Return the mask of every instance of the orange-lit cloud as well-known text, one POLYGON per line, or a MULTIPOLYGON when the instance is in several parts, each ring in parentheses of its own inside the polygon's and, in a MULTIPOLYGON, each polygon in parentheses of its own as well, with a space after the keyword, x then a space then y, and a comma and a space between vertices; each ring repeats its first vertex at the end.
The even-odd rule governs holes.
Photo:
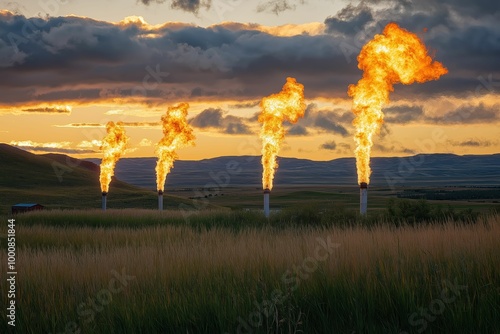
POLYGON ((152 141, 150 139, 144 138, 140 141, 139 146, 142 147, 151 147, 152 145, 152 141))
POLYGON ((27 141, 12 141, 11 140, 10 145, 21 147, 30 147, 37 148, 35 147, 52 148, 66 148, 70 146, 72 142, 50 142, 42 143, 36 142, 29 140, 25 140, 27 141))
POLYGON ((63 114, 67 115, 71 114, 73 108, 69 105, 43 105, 11 106, 6 106, 2 107, 0 104, 0 114, 9 114, 7 113, 16 114, 59 114, 57 115, 63 114))
POLYGON ((102 141, 98 140, 93 140, 89 141, 82 141, 76 146, 79 148, 98 148, 102 146, 102 141))
POLYGON ((105 128, 105 124, 95 123, 69 123, 71 124, 61 125, 54 125, 55 127, 66 128, 105 128))
POLYGON ((325 24, 318 22, 314 22, 302 24, 291 24, 276 26, 266 26, 258 24, 250 23, 226 22, 216 24, 209 27, 210 28, 222 27, 228 29, 237 31, 238 30, 251 30, 263 32, 274 36, 285 37, 289 37, 301 35, 311 35, 311 36, 324 34, 325 30, 325 24))
POLYGON ((64 106, 58 106, 42 107, 32 108, 22 109, 22 112, 37 113, 60 113, 67 114, 71 113, 72 109, 71 106, 66 105, 64 106))
MULTIPOLYGON (((56 127, 67 128, 105 128, 106 126, 105 124, 95 123, 69 123, 71 124, 61 125, 55 125, 56 127)), ((127 127, 151 128, 159 128, 161 123, 157 122, 121 122, 122 126, 127 127)))
POLYGON ((65 142, 37 142, 29 140, 24 141, 11 141, 9 144, 16 147, 32 152, 57 153, 72 154, 86 154, 99 152, 95 149, 85 148, 81 147, 77 148, 73 148, 71 142, 63 141, 65 142))
POLYGON ((499 144, 499 140, 487 140, 476 138, 470 138, 464 140, 458 141, 450 140, 449 143, 455 146, 466 147, 476 148, 479 147, 488 147, 499 144))
POLYGON ((162 110, 160 109, 152 109, 154 110, 148 109, 112 109, 114 110, 109 110, 104 113, 106 115, 112 116, 119 115, 129 116, 144 117, 157 117, 162 114, 162 110))
POLYGON ((122 28, 128 28, 132 26, 139 28, 143 31, 146 36, 151 37, 157 37, 159 32, 160 33, 165 30, 169 29, 173 30, 180 29, 188 27, 193 27, 196 25, 182 22, 172 22, 172 21, 154 25, 150 24, 141 16, 132 15, 127 17, 120 21, 114 24, 122 28))
POLYGON ((123 122, 123 125, 126 127, 132 127, 149 128, 158 128, 162 125, 158 122, 123 122))

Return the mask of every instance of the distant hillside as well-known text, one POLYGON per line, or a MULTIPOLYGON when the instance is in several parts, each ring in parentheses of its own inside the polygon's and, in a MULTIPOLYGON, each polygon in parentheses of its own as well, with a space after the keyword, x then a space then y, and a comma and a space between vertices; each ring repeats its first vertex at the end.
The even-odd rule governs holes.
POLYGON ((50 154, 46 154, 40 155, 46 157, 47 157, 60 163, 65 165, 72 166, 78 166, 86 169, 91 171, 98 172, 100 171, 99 165, 93 162, 78 159, 68 156, 64 154, 48 153, 50 154))
MULTIPOLYGON (((61 154, 49 155, 36 155, 14 147, 4 144, 0 144, 0 187, 14 188, 19 189, 45 189, 53 187, 60 188, 66 188, 82 186, 95 187, 99 193, 99 170, 98 166, 87 161, 80 163, 78 159, 71 158, 61 154), (90 170, 88 166, 96 166, 97 170, 90 170)), ((131 188, 131 186, 119 181, 115 180, 113 185, 118 188, 131 188)))
MULTIPOLYGON (((461 156, 450 154, 429 154, 402 158, 398 157, 380 158, 372 158, 372 165, 373 173, 371 177, 371 185, 379 187, 399 188, 407 186, 457 186, 461 185, 476 186, 500 186, 500 154, 488 155, 469 155, 461 156)), ((246 156, 237 157, 222 157, 197 161, 176 161, 173 169, 167 179, 167 187, 202 187, 214 181, 218 174, 223 173, 231 169, 239 171, 230 173, 229 186, 236 186, 246 185, 260 187, 262 168, 260 162, 260 157, 246 156)), ((276 174, 275 185, 357 185, 357 179, 354 158, 345 158, 322 162, 291 158, 279 158, 279 168, 276 174)), ((155 158, 126 158, 119 161, 116 172, 118 178, 134 185, 155 189, 155 158)), ((99 163, 99 159, 91 159, 91 161, 99 163)))
MULTIPOLYGON (((0 199, 0 214, 8 214, 13 204, 22 203, 38 203, 48 207, 65 209, 74 208, 101 208, 101 194, 99 180, 99 167, 91 162, 83 161, 60 154, 36 155, 5 144, 0 144, 0 199)), ((155 193, 121 181, 113 179, 111 183, 108 199, 109 208, 135 207, 146 208, 157 208, 157 198, 155 193)), ((181 203, 189 203, 180 197, 170 196, 165 196, 165 206, 177 206, 181 203)))

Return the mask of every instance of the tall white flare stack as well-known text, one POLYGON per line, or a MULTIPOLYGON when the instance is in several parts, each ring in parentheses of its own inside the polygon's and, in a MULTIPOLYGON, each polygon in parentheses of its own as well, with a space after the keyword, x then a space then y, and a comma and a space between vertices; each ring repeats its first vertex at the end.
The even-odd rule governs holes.
POLYGON ((360 214, 362 215, 366 215, 367 209, 367 190, 368 186, 367 183, 363 182, 360 185, 360 214))
POLYGON ((102 192, 102 210, 105 211, 106 211, 107 207, 107 192, 102 192))
POLYGON ((264 214, 268 219, 270 212, 269 199, 270 195, 270 191, 269 189, 265 189, 264 192, 264 214))
POLYGON ((158 193, 158 205, 159 211, 163 211, 163 191, 159 190, 158 193))

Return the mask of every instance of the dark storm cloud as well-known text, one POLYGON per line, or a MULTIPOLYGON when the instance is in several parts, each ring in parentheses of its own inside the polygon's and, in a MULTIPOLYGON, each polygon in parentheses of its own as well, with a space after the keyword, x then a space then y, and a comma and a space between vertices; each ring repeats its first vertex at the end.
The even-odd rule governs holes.
POLYGON ((472 1, 468 0, 421 0, 417 1, 401 0, 363 0, 364 3, 371 4, 387 4, 395 8, 400 11, 405 10, 424 10, 427 12, 431 12, 437 9, 446 8, 454 11, 462 15, 471 16, 493 15, 500 12, 500 5, 499 1, 483 0, 472 1))
POLYGON ((192 89, 191 93, 191 97, 195 97, 202 96, 203 94, 203 90, 199 87, 194 87, 196 88, 192 89))
POLYGON ((290 10, 295 10, 297 6, 297 4, 304 4, 305 0, 294 1, 290 0, 269 0, 259 4, 257 7, 257 12, 269 12, 278 15, 283 12, 290 10))
MULTIPOLYGON (((22 60, 16 61, 17 65, 22 64, 24 70, 67 68, 74 69, 79 61, 95 62, 97 66, 129 59, 134 55, 138 55, 129 47, 139 47, 138 43, 132 39, 133 33, 108 23, 75 17, 58 17, 45 20, 31 18, 27 19, 20 15, 13 16, 5 15, 0 17, 0 30, 3 43, 7 43, 16 53, 25 55, 22 60)), ((0 64, 5 67, 6 63, 0 64)))
POLYGON ((0 22, 0 56, 0 74, 4 80, 0 81, 2 102, 11 104, 25 100, 44 101, 77 100, 82 102, 105 98, 134 98, 145 96, 153 100, 187 99, 192 97, 235 98, 259 99, 282 86, 287 75, 295 76, 307 87, 310 97, 322 95, 322 91, 332 94, 337 86, 342 88, 338 94, 344 96, 346 83, 332 79, 324 73, 350 73, 341 53, 335 46, 336 42, 332 36, 306 36, 280 37, 254 30, 232 30, 219 26, 204 28, 182 25, 166 25, 157 31, 155 36, 142 37, 147 33, 141 25, 116 25, 105 22, 76 17, 49 18, 36 26, 33 20, 17 15, 2 15, 0 22), (40 91, 40 87, 51 87, 40 91))
MULTIPOLYGON (((79 17, 53 17, 42 20, 4 13, 0 17, 0 104, 12 105, 25 103, 75 101, 86 103, 104 99, 119 99, 126 102, 140 101, 152 105, 192 99, 203 100, 258 100, 281 88, 287 76, 292 76, 305 86, 306 97, 347 98, 347 86, 358 81, 362 74, 357 67, 356 57, 365 40, 380 32, 386 22, 393 20, 416 32, 428 24, 429 31, 423 36, 432 54, 449 69, 449 73, 438 81, 406 87, 399 85, 395 91, 399 98, 413 98, 420 95, 432 96, 450 95, 459 96, 472 95, 481 83, 478 77, 491 75, 496 83, 500 75, 500 27, 488 12, 471 20, 462 15, 477 10, 461 2, 464 8, 456 10, 461 16, 456 17, 436 2, 432 11, 424 11, 412 3, 405 5, 399 3, 388 10, 368 9, 369 1, 361 6, 350 6, 326 20, 327 30, 335 34, 282 37, 261 32, 249 27, 220 25, 205 28, 184 24, 168 23, 156 29, 140 24, 116 24, 79 17), (353 33, 348 32, 351 26, 355 29, 353 33)), ((319 127, 346 135, 345 127, 349 114, 342 115, 323 115, 326 122, 318 123, 319 127)), ((500 87, 488 85, 479 94, 496 92, 500 87)), ((193 8, 197 2, 186 1, 186 8, 193 8)))
POLYGON ((224 131, 224 133, 229 134, 250 134, 252 133, 250 129, 246 124, 240 123, 229 122, 226 127, 224 131))
POLYGON ((345 143, 339 143, 338 146, 343 149, 350 150, 351 148, 351 146, 349 144, 345 143))
POLYGON ((480 124, 500 121, 500 105, 487 106, 481 103, 475 105, 471 104, 461 105, 453 109, 445 111, 442 116, 429 115, 425 113, 422 105, 403 105, 384 108, 384 122, 381 133, 382 138, 391 132, 386 128, 387 133, 384 136, 384 128, 386 125, 399 124, 405 124, 419 122, 434 124, 443 124, 447 125, 460 124, 480 124))
POLYGON ((329 150, 335 150, 337 147, 337 143, 336 145, 335 141, 324 142, 320 147, 320 149, 329 150))
MULTIPOLYGON (((491 73, 498 73, 500 70, 500 64, 498 60, 500 56, 500 26, 472 26, 458 27, 447 35, 442 34, 436 35, 429 39, 429 45, 435 50, 439 50, 439 58, 450 70, 451 75, 453 70, 458 71, 458 74, 467 72, 470 73, 476 73, 485 75, 491 73)), ((478 75, 475 75, 476 80, 478 75)))
POLYGON ((383 140, 388 136, 392 133, 391 132, 388 125, 386 124, 389 124, 385 122, 381 125, 380 130, 378 136, 383 140))
POLYGON ((355 34, 358 30, 363 29, 367 24, 373 20, 372 10, 362 3, 357 6, 350 4, 341 10, 335 15, 327 18, 325 21, 326 26, 329 33, 333 33, 337 32, 342 34, 349 35, 355 34))
POLYGON ((287 134, 291 136, 305 136, 309 134, 309 133, 306 127, 299 125, 293 125, 287 132, 287 134))
POLYGON ((342 110, 319 110, 316 104, 312 103, 307 106, 304 118, 299 120, 296 126, 300 126, 306 128, 314 129, 320 132, 336 133, 344 137, 349 136, 349 132, 345 127, 346 123, 352 122, 352 113, 348 113, 342 110))
POLYGON ((251 132, 249 125, 246 123, 249 123, 248 119, 231 115, 224 115, 224 112, 220 109, 210 108, 204 110, 199 114, 194 117, 189 121, 192 126, 203 129, 213 129, 217 130, 222 133, 231 134, 250 134, 251 132))
POLYGON ((211 0, 204 1, 198 0, 172 0, 172 5, 171 3, 172 8, 180 9, 185 11, 192 12, 196 13, 199 9, 201 5, 202 6, 210 7, 211 0))
POLYGON ((388 107, 383 109, 384 115, 384 121, 388 123, 395 124, 395 123, 400 124, 405 124, 413 122, 419 121, 423 118, 424 114, 423 106, 419 105, 402 105, 398 106, 388 107))
POLYGON ((221 109, 210 108, 204 110, 199 114, 190 120, 191 125, 200 128, 221 127, 224 117, 223 113, 221 109))
POLYGON ((213 90, 214 89, 204 89, 200 87, 195 87, 195 88, 191 90, 190 98, 191 97, 203 97, 214 96, 218 95, 218 92, 213 90))
MULTIPOLYGON (((343 137, 348 137, 350 134, 346 127, 352 123, 353 115, 351 112, 340 109, 331 110, 321 109, 314 103, 310 103, 306 108, 304 115, 304 117, 300 118, 296 124, 292 124, 286 121, 283 123, 287 129, 287 135, 294 136, 302 136, 326 133, 333 134, 337 134, 343 137)), ((257 124, 260 112, 256 112, 251 118, 244 119, 251 124, 257 124)))
MULTIPOLYGON (((171 8, 176 9, 183 10, 187 12, 197 13, 202 6, 208 8, 209 8, 211 4, 211 0, 172 0, 168 2, 170 2, 171 8)), ((166 0, 141 0, 139 1, 145 5, 149 5, 153 3, 162 4, 168 1, 166 0)))
POLYGON ((338 143, 337 146, 337 152, 341 154, 350 154, 352 153, 351 146, 349 144, 345 143, 338 143))
POLYGON ((159 3, 157 4, 165 3, 166 0, 139 0, 138 3, 139 1, 145 5, 149 5, 153 3, 159 3))
POLYGON ((450 145, 451 144, 455 146, 466 147, 489 147, 495 144, 491 141, 485 140, 472 139, 468 139, 470 140, 460 141, 450 141, 450 145))
POLYGON ((340 124, 334 120, 335 114, 330 112, 320 111, 316 116, 314 122, 314 126, 317 128, 337 133, 344 137, 349 135, 349 134, 345 127, 340 124))
POLYGON ((399 146, 393 145, 387 145, 380 143, 375 143, 373 146, 373 150, 379 151, 385 153, 395 153, 412 154, 416 154, 416 152, 415 151, 400 145, 399 146))
POLYGON ((460 106, 453 110, 448 111, 442 116, 432 116, 426 117, 426 121, 431 123, 446 124, 476 124, 496 122, 500 121, 500 103, 492 106, 486 106, 482 103, 475 105, 468 104, 460 106))
POLYGON ((391 0, 364 0, 358 5, 346 4, 345 8, 325 20, 326 31, 335 34, 341 33, 347 36, 351 36, 351 40, 342 41, 340 45, 348 62, 356 62, 356 57, 362 46, 376 34, 382 32, 384 26, 390 22, 396 22, 404 28, 416 33, 422 38, 429 49, 431 55, 441 62, 449 69, 449 73, 436 82, 431 82, 418 86, 414 85, 404 90, 409 95, 419 91, 425 94, 432 94, 436 92, 436 88, 443 94, 456 94, 460 92, 474 93, 477 85, 479 76, 493 73, 496 78, 500 73, 500 64, 497 60, 500 56, 500 27, 497 23, 500 18, 500 2, 496 1, 482 0, 477 2, 465 0, 435 0, 413 1, 391 0))

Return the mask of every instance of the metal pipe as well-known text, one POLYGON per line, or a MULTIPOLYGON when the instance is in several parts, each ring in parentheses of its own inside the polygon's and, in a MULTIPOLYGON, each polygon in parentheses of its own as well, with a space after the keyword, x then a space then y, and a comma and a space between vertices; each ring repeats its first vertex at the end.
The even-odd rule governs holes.
POLYGON ((163 211, 163 192, 164 191, 160 190, 158 192, 158 205, 159 211, 163 211))
POLYGON ((107 207, 107 192, 104 192, 103 190, 102 195, 102 210, 105 211, 106 211, 107 207))
POLYGON ((360 185, 360 214, 362 215, 366 215, 367 211, 367 193, 368 187, 367 183, 363 182, 360 185))
POLYGON ((270 213, 270 207, 269 203, 270 191, 269 189, 265 189, 264 192, 264 214, 266 218, 268 218, 270 213))

